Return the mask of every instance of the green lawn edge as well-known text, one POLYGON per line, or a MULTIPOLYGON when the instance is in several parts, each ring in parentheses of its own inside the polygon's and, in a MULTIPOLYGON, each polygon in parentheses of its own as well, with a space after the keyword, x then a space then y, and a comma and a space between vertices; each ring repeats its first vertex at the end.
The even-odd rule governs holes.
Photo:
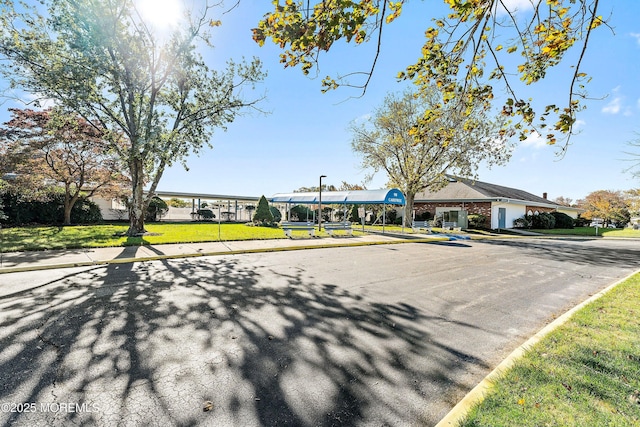
MULTIPOLYGON (((96 225, 4 227, 0 229, 0 252, 15 252, 66 249, 85 249, 109 247, 138 246, 160 244, 182 244, 224 241, 286 239, 282 229, 277 227, 268 227, 250 226, 243 223, 191 222, 161 222, 147 224, 147 229, 151 234, 139 237, 122 237, 128 224, 120 223, 109 223, 96 225)), ((403 227, 397 225, 377 226, 365 226, 364 234, 386 232, 384 233, 409 235, 414 234, 411 228, 403 227)), ((586 227, 567 230, 535 230, 554 236, 591 236, 595 229, 586 227)), ((640 230, 604 230, 600 231, 607 237, 632 237, 640 238, 640 230)), ((486 233, 476 230, 471 230, 471 238, 497 237, 494 233, 486 233)), ((353 234, 357 236, 363 234, 361 226, 353 224, 353 234)), ((316 231, 316 237, 328 237, 328 233, 316 231)), ((294 232, 296 238, 305 237, 304 232, 294 232)), ((443 231, 435 228, 436 233, 443 231)), ((450 232, 454 234, 461 232, 450 232)))
MULTIPOLYGON (((141 246, 145 245, 202 243, 220 241, 263 240, 286 239, 284 232, 280 227, 269 227, 253 226, 242 223, 220 223, 212 222, 202 223, 187 222, 183 223, 150 223, 145 226, 149 234, 137 237, 129 237, 123 236, 127 229, 127 224, 110 224, 67 226, 38 226, 3 228, 0 232, 0 251, 5 252, 13 252, 70 249, 83 249, 107 247, 141 246)), ((305 232, 295 231, 292 237, 297 238, 306 236, 305 232)), ((318 234, 316 229, 316 236, 321 237, 330 236, 324 230, 318 234)), ((353 230, 354 235, 363 235, 359 230, 353 230)))
POLYGON ((517 426, 635 426, 640 424, 640 273, 636 273, 601 297, 574 313, 569 320, 527 350, 525 354, 495 380, 482 401, 472 406, 467 414, 457 425, 461 427, 517 426))
POLYGON ((640 230, 635 230, 631 228, 617 229, 600 228, 596 229, 595 227, 578 227, 571 229, 550 229, 546 230, 542 229, 535 229, 527 230, 546 235, 571 236, 598 237, 613 237, 640 238, 640 230))

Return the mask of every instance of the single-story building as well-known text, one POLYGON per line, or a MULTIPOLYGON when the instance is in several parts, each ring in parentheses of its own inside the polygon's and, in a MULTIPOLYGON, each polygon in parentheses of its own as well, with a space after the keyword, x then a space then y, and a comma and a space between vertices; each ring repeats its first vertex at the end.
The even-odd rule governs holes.
POLYGON ((473 180, 448 176, 448 184, 443 188, 434 192, 427 191, 416 194, 414 202, 414 215, 419 215, 429 211, 431 218, 442 216, 445 221, 456 222, 463 228, 467 227, 467 215, 479 214, 485 217, 485 227, 493 229, 506 229, 515 227, 513 221, 526 215, 534 215, 544 212, 562 212, 575 219, 582 210, 577 208, 560 205, 547 199, 546 192, 540 197, 522 190, 473 180))
MULTIPOLYGON (((193 219, 193 213, 203 206, 203 202, 207 202, 207 207, 213 208, 213 213, 222 220, 250 221, 252 216, 252 210, 247 208, 247 206, 255 207, 258 203, 259 197, 255 196, 240 196, 200 193, 156 191, 156 195, 166 201, 172 198, 176 198, 185 201, 189 201, 190 206, 181 208, 170 206, 168 212, 160 219, 171 221, 188 221, 193 219)), ((90 199, 97 204, 101 211, 103 219, 108 220, 128 220, 128 212, 126 206, 120 201, 116 199, 105 199, 97 196, 90 199)))

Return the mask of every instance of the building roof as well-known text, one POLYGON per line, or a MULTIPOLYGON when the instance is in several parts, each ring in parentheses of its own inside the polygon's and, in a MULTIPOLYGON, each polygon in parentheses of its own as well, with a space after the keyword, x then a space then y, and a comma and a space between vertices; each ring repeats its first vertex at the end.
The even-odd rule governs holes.
MULTIPOLYGON (((322 204, 380 204, 405 205, 405 195, 398 189, 366 190, 340 191, 322 191, 322 204)), ((320 197, 319 192, 296 192, 292 193, 280 193, 276 194, 269 199, 270 202, 281 203, 310 204, 317 204, 320 197)))
POLYGON ((427 191, 416 194, 415 201, 420 202, 436 202, 457 201, 461 202, 484 201, 501 201, 505 202, 526 204, 536 206, 567 209, 577 209, 558 204, 545 198, 530 193, 523 190, 468 179, 449 176, 449 183, 443 188, 434 192, 427 191))
POLYGON ((216 200, 232 201, 255 202, 259 201, 259 197, 253 196, 222 195, 220 194, 195 193, 185 192, 160 191, 156 191, 154 194, 159 197, 166 198, 193 199, 216 200))

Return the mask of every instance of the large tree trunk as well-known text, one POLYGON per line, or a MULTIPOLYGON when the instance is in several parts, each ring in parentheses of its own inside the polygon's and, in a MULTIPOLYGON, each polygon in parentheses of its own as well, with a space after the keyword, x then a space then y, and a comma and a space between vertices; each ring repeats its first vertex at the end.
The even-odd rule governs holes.
POLYGON ((72 201, 70 194, 70 187, 67 182, 65 186, 65 191, 63 211, 63 225, 71 225, 71 211, 73 206, 72 201))
POLYGON ((63 225, 71 225, 71 214, 72 210, 80 195, 80 191, 79 188, 75 190, 73 194, 72 193, 70 184, 66 182, 65 187, 65 194, 63 208, 63 225))
POLYGON ((406 200, 404 223, 405 227, 411 227, 413 219, 413 212, 415 196, 415 193, 406 192, 405 197, 405 202, 406 200))
POLYGON ((64 208, 64 212, 63 225, 71 225, 71 215, 72 207, 73 207, 69 201, 65 199, 64 208))
POLYGON ((129 228, 127 232, 127 236, 134 236, 142 234, 146 232, 144 227, 145 215, 145 202, 143 193, 144 181, 144 171, 142 159, 135 158, 130 163, 130 167, 132 183, 132 194, 129 205, 129 228))

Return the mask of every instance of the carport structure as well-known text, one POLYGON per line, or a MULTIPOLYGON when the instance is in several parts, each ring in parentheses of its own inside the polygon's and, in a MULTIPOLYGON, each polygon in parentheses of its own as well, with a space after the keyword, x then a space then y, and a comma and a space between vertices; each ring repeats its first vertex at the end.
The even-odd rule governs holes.
POLYGON ((272 203, 282 203, 286 204, 287 219, 290 212, 290 205, 307 204, 316 204, 328 205, 335 204, 344 205, 346 211, 346 205, 371 205, 378 204, 383 205, 383 232, 386 221, 386 205, 402 206, 406 208, 406 200, 402 191, 396 188, 390 189, 368 190, 336 191, 308 192, 279 193, 274 195, 268 200, 272 203))

